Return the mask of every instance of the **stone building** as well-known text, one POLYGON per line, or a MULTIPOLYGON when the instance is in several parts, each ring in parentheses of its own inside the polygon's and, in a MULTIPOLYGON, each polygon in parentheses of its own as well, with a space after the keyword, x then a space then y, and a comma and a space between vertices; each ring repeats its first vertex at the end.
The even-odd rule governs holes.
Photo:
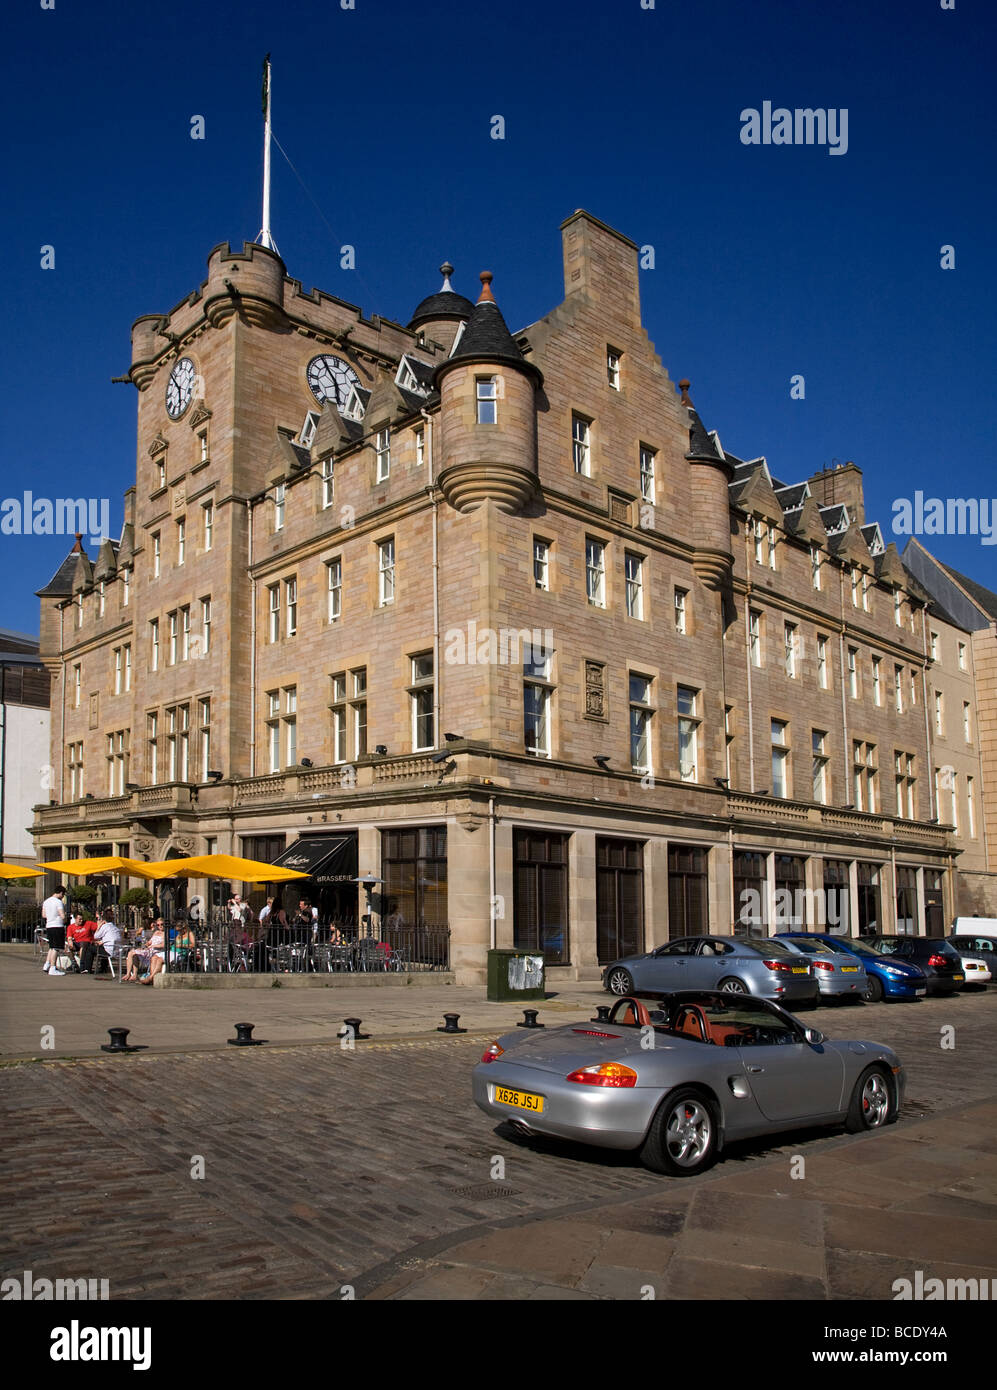
POLYGON ((53 805, 38 807, 34 834, 42 858, 99 847, 151 858, 216 850, 304 864, 326 914, 450 926, 452 965, 460 982, 482 979, 489 944, 542 949, 550 976, 595 977, 602 962, 683 934, 775 931, 781 921, 830 919, 853 931, 938 928, 954 911, 958 846, 935 803, 925 710, 929 598, 863 511, 861 472, 853 465, 786 485, 759 459, 736 458, 702 422, 684 381, 677 392, 640 321, 638 247, 582 210, 563 223, 564 301, 518 334, 508 332, 486 271, 474 305, 444 281, 404 327, 289 279, 277 253, 257 245, 213 250, 206 280, 171 310, 135 322, 128 379, 138 388, 138 465, 120 541, 105 541, 93 561, 78 547, 42 593, 42 652, 54 680, 53 759, 60 778, 53 805))

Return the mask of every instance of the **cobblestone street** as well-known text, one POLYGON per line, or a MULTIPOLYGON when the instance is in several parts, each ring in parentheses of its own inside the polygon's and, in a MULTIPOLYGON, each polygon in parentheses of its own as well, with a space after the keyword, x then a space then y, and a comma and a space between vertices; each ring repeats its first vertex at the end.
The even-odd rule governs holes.
POLYGON ((856 1137, 815 1131, 740 1147, 700 1179, 676 1181, 652 1175, 631 1156, 521 1141, 492 1125, 470 1101, 469 1070, 482 1051, 483 1034, 450 1039, 424 1029, 422 1037, 358 1043, 352 1054, 334 1043, 16 1063, 0 1068, 7 1165, 0 1267, 45 1277, 108 1277, 113 1298, 339 1298, 347 1284, 361 1297, 637 1297, 649 1281, 662 1297, 889 1297, 890 1270, 942 1260, 961 1273, 997 1273, 993 1236, 997 1200, 993 1104, 980 1106, 995 1091, 991 1041, 997 994, 905 1005, 823 1009, 807 1018, 831 1036, 877 1037, 897 1048, 909 1072, 906 1114, 890 1133, 856 1137), (789 1155, 807 1156, 809 1181, 789 1181, 789 1155), (941 1028, 955 1025, 955 1049, 941 1048, 941 1028), (906 1229, 914 1246, 898 1245, 887 1229, 906 1229), (504 1177, 494 1178, 494 1158, 504 1159, 504 1177), (771 1205, 780 1207, 774 1236, 771 1205))

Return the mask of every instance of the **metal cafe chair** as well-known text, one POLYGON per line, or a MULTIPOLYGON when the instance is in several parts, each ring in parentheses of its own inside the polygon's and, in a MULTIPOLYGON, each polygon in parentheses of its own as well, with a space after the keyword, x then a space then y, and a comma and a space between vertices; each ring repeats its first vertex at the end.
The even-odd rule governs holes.
POLYGON ((385 969, 385 956, 380 944, 375 938, 363 938, 357 942, 357 969, 363 971, 376 971, 385 969))

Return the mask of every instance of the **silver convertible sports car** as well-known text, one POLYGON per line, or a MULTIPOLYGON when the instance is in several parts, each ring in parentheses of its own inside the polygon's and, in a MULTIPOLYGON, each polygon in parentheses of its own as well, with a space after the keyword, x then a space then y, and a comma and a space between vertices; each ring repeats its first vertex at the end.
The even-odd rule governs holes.
POLYGON ((680 1176, 702 1172, 730 1142, 808 1126, 843 1125, 851 1132, 877 1129, 896 1120, 903 1101, 904 1073, 897 1055, 883 1044, 865 1041, 829 1041, 774 1003, 721 991, 683 991, 655 997, 649 1006, 633 996, 618 999, 605 1018, 541 1031, 523 1029, 492 1042, 473 1072, 474 1102, 490 1117, 510 1123, 518 1132, 623 1150, 639 1150, 642 1161, 654 1171, 680 1176))

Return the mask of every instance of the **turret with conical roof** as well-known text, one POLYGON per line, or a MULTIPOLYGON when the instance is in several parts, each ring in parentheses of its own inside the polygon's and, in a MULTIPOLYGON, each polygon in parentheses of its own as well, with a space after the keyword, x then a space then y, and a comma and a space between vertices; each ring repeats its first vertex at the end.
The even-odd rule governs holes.
POLYGON ((435 382, 440 393, 443 465, 438 481, 448 501, 459 511, 472 511, 490 499, 502 512, 517 512, 534 496, 537 486, 536 428, 536 392, 543 379, 539 370, 525 359, 511 336, 491 290, 492 273, 481 273, 482 291, 453 354, 436 369, 435 382))
POLYGON ((439 343, 447 351, 451 350, 462 323, 466 323, 473 313, 474 307, 468 299, 453 291, 449 280, 455 269, 451 263, 444 262, 439 271, 445 277, 440 291, 424 299, 418 306, 408 325, 410 331, 424 334, 427 339, 439 343))
POLYGON ((681 395, 680 403, 685 409, 688 421, 689 447, 685 455, 689 468, 692 512, 696 519, 697 543, 693 558, 693 568, 704 585, 715 590, 723 588, 730 580, 733 564, 730 542, 730 510, 729 487, 734 472, 715 433, 707 431, 689 396, 690 381, 683 379, 679 384, 681 395))

